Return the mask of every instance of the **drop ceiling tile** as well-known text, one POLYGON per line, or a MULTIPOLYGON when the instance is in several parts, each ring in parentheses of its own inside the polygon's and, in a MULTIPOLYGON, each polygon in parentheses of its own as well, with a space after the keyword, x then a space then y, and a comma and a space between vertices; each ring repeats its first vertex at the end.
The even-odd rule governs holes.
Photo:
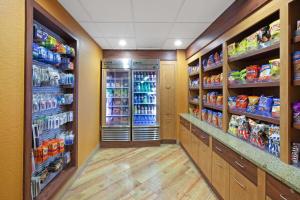
POLYGON ((127 45, 123 47, 119 46, 119 43, 120 39, 118 38, 119 39, 115 38, 106 38, 106 39, 110 44, 113 49, 136 49, 136 43, 135 39, 131 38, 121 38, 124 39, 127 43, 127 45))
POLYGON ((132 23, 97 23, 98 26, 101 27, 101 32, 102 32, 104 37, 112 37, 110 38, 117 37, 134 37, 135 35, 134 31, 134 27, 132 23))
POLYGON ((190 38, 191 39, 181 39, 182 43, 183 44, 179 47, 177 47, 174 45, 175 39, 168 39, 164 42, 163 49, 185 49, 192 43, 194 39, 190 38))
POLYGON ((190 38, 195 38, 199 36, 210 24, 211 23, 175 23, 169 34, 169 38, 175 38, 179 39, 190 38))
POLYGON ((136 37, 140 38, 145 37, 153 37, 151 38, 160 37, 167 37, 167 36, 171 30, 172 26, 172 23, 135 23, 135 25, 136 37))
POLYGON ((164 37, 138 37, 136 38, 137 48, 141 49, 145 48, 143 49, 161 49, 166 38, 164 37))
POLYGON ((80 0, 59 0, 59 2, 74 18, 78 21, 87 21, 91 20, 88 14, 88 13, 85 12, 79 1, 80 0))
POLYGON ((108 41, 104 38, 95 38, 95 41, 100 45, 102 49, 112 49, 112 47, 108 41))
POLYGON ((132 16, 131 1, 129 0, 80 0, 82 4, 90 15, 93 21, 100 22, 128 22, 132 21, 132 16))
POLYGON ((178 22, 213 22, 218 16, 222 14, 222 12, 228 8, 234 1, 235 0, 208 0, 210 1, 204 0, 186 0, 178 16, 177 21, 178 22))
POLYGON ((184 0, 132 0, 133 3, 134 19, 135 22, 173 22, 175 19, 184 0))
POLYGON ((91 36, 96 37, 103 37, 102 27, 98 25, 98 23, 85 22, 81 22, 80 24, 91 36))

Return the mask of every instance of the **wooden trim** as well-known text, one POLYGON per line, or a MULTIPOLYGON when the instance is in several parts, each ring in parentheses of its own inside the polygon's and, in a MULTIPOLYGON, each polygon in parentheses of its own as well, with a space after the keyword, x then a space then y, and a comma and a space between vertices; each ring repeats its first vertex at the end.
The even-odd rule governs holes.
POLYGON ((176 144, 177 143, 176 139, 163 139, 159 142, 162 144, 176 144))
POLYGON ((176 61, 177 59, 177 57, 176 50, 103 50, 103 58, 107 59, 114 58, 123 58, 142 59, 159 59, 162 61, 176 61))
POLYGON ((237 0, 216 19, 198 38, 186 49, 186 57, 189 58, 202 49, 212 42, 224 33, 247 17, 266 4, 271 0, 255 0, 257 1, 249 0, 237 0))
POLYGON ((179 144, 180 146, 193 164, 204 179, 205 181, 209 186, 215 194, 219 200, 223 200, 223 198, 221 196, 211 183, 210 181, 198 166, 189 154, 187 150, 184 147, 181 142, 179 144))
POLYGON ((26 0, 26 10, 25 55, 25 104, 24 141, 24 145, 23 186, 23 199, 27 200, 31 200, 31 183, 32 163, 31 159, 32 149, 32 47, 33 37, 32 39, 33 31, 33 19, 38 18, 42 23, 47 25, 55 32, 68 42, 73 48, 74 46, 76 56, 74 60, 75 69, 74 70, 75 82, 73 94, 74 94, 73 109, 73 118, 74 120, 72 124, 73 128, 73 133, 75 137, 72 152, 71 164, 49 183, 38 196, 37 199, 48 199, 53 197, 56 193, 68 180, 75 172, 78 166, 78 81, 78 74, 79 70, 78 60, 79 54, 78 45, 78 41, 64 25, 57 20, 37 3, 33 0, 26 0))
POLYGON ((162 141, 159 140, 155 141, 126 141, 122 142, 118 141, 100 141, 100 147, 103 148, 125 148, 142 147, 147 147, 156 146, 160 146, 161 142, 162 141))

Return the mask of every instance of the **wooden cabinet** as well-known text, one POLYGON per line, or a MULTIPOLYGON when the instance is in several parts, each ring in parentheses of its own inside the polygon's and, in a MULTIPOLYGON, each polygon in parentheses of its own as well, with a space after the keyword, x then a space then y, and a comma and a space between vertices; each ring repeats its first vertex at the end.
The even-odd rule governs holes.
POLYGON ((233 167, 230 166, 230 192, 229 197, 230 195, 230 200, 242 200, 240 199, 247 200, 256 200, 257 198, 257 187, 243 175, 233 167))
POLYGON ((190 133, 190 123, 188 121, 181 117, 180 120, 180 142, 187 152, 191 155, 190 153, 191 151, 190 152, 191 147, 190 149, 191 144, 190 133))
POLYGON ((297 193, 281 182, 268 174, 266 179, 266 193, 269 199, 272 200, 300 200, 300 194, 298 193, 297 193))
POLYGON ((206 177, 207 179, 211 181, 212 161, 212 151, 210 147, 206 144, 204 143, 200 140, 198 140, 199 147, 198 148, 198 162, 197 162, 199 167, 206 177))
POLYGON ((212 154, 212 176, 211 181, 212 179, 212 184, 219 194, 224 200, 228 200, 229 198, 229 164, 222 158, 217 154, 214 151, 212 154))
POLYGON ((198 158, 198 150, 199 146, 198 139, 192 132, 191 135, 191 156, 195 163, 197 162, 198 158))
POLYGON ((175 78, 176 62, 174 61, 162 61, 160 64, 160 117, 161 135, 161 139, 164 140, 176 140, 176 117, 175 90, 175 78))

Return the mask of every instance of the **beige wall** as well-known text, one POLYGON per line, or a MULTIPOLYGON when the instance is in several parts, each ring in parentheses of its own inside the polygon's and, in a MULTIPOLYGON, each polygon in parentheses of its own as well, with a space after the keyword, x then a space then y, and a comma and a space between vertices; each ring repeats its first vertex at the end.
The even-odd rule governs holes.
MULTIPOLYGON (((24 41, 25 35, 25 0, 0 0, 0 26, 0 42, 1 46, 0 55, 0 159, 0 199, 14 200, 22 199, 23 173, 23 138, 24 104, 24 51, 25 45, 24 41)), ((64 10, 55 0, 37 0, 46 10, 72 31, 75 36, 79 41, 79 107, 79 122, 78 126, 79 136, 79 166, 83 163, 89 155, 96 147, 99 141, 99 106, 100 84, 100 59, 102 59, 102 50, 64 10)))

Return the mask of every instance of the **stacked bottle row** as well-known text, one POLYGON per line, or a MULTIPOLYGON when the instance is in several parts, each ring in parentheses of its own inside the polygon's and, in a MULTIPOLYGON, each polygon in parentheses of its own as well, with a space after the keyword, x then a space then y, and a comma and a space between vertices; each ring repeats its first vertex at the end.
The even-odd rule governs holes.
POLYGON ((135 105, 134 108, 134 114, 137 115, 156 115, 156 106, 150 105, 135 105))
POLYGON ((134 75, 134 81, 151 81, 155 82, 156 80, 156 73, 154 72, 135 72, 134 75))
POLYGON ((134 83, 134 91, 137 92, 155 92, 156 90, 156 83, 154 82, 136 82, 138 83, 134 83))
POLYGON ((134 103, 137 104, 155 104, 156 102, 156 96, 151 94, 135 94, 134 97, 134 103))

